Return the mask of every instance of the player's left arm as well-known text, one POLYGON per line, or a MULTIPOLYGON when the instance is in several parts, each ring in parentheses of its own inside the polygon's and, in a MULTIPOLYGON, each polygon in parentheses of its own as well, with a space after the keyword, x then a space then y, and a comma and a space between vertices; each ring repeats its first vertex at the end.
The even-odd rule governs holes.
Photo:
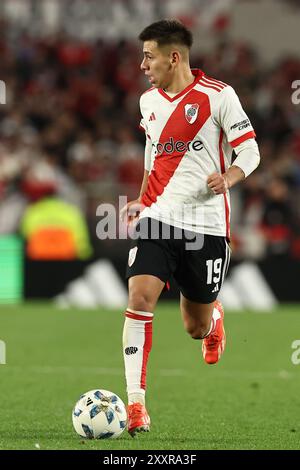
POLYGON ((216 120, 222 130, 226 135, 228 141, 236 154, 236 158, 233 164, 221 174, 216 172, 208 176, 207 184, 216 194, 220 194, 224 193, 233 186, 247 177, 256 169, 260 161, 260 156, 258 146, 255 140, 256 135, 249 119, 242 107, 238 97, 232 87, 228 86, 222 92, 222 96, 219 102, 219 108, 216 113, 216 120))
POLYGON ((243 180, 255 170, 259 164, 260 160, 260 155, 257 143, 254 138, 246 140, 234 148, 235 153, 237 156, 233 165, 228 168, 223 174, 215 173, 209 176, 207 181, 208 187, 213 190, 215 194, 220 194, 224 193, 233 186, 243 180))

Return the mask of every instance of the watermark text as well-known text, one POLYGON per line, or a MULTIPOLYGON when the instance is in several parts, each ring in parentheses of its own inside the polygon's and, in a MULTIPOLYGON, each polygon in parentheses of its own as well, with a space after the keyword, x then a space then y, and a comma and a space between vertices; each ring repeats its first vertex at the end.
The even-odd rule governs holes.
POLYGON ((292 89, 295 89, 291 96, 291 100, 294 105, 299 105, 300 103, 300 80, 294 80, 291 85, 292 89))
POLYGON ((294 340, 291 345, 291 348, 295 350, 292 354, 291 356, 291 360, 294 365, 299 365, 300 363, 300 340, 298 339, 296 340, 294 340))
POLYGON ((0 365, 6 364, 6 345, 4 341, 0 340, 0 365))
POLYGON ((160 240, 184 240, 186 250, 198 250, 203 247, 204 235, 204 213, 203 208, 190 204, 175 205, 167 210, 164 214, 158 214, 157 218, 145 217, 138 218, 145 208, 142 203, 128 204, 127 196, 119 196, 119 203, 117 208, 114 204, 106 203, 100 204, 96 210, 96 216, 101 218, 96 226, 96 234, 99 240, 105 240, 128 239, 135 240, 139 238, 143 239, 160 240), (119 213, 121 213, 123 208, 127 208, 124 217, 119 218, 119 213))
POLYGON ((6 86, 4 81, 0 80, 0 104, 6 104, 6 86))

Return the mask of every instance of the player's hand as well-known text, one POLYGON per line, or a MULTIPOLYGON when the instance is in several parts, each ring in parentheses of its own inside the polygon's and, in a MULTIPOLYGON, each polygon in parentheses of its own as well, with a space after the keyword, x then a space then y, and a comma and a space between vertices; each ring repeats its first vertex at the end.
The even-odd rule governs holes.
POLYGON ((127 203, 120 211, 120 218, 122 221, 126 220, 127 224, 130 225, 138 219, 140 213, 144 208, 145 206, 138 200, 140 199, 136 199, 127 203))
POLYGON ((209 188, 216 194, 224 194, 230 187, 228 179, 226 175, 226 174, 213 173, 208 177, 207 182, 209 188))

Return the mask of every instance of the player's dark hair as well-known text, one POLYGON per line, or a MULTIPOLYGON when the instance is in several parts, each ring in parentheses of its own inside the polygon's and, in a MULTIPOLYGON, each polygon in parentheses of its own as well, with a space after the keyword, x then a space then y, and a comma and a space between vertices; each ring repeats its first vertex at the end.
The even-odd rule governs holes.
POLYGON ((190 49, 192 45, 193 41, 193 37, 191 31, 186 28, 179 20, 173 19, 165 19, 153 23, 146 27, 139 35, 139 39, 144 42, 145 41, 153 40, 157 42, 158 46, 170 45, 171 44, 185 45, 190 49))

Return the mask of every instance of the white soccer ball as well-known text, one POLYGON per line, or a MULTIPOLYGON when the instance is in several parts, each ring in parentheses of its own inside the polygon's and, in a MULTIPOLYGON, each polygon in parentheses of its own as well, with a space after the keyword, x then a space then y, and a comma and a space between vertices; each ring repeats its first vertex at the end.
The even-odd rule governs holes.
POLYGON ((126 427, 127 419, 127 415, 125 406, 123 402, 115 393, 101 389, 97 389, 86 392, 82 395, 73 409, 72 416, 73 425, 76 432, 81 436, 90 439, 95 439, 116 438, 120 436, 126 427))

